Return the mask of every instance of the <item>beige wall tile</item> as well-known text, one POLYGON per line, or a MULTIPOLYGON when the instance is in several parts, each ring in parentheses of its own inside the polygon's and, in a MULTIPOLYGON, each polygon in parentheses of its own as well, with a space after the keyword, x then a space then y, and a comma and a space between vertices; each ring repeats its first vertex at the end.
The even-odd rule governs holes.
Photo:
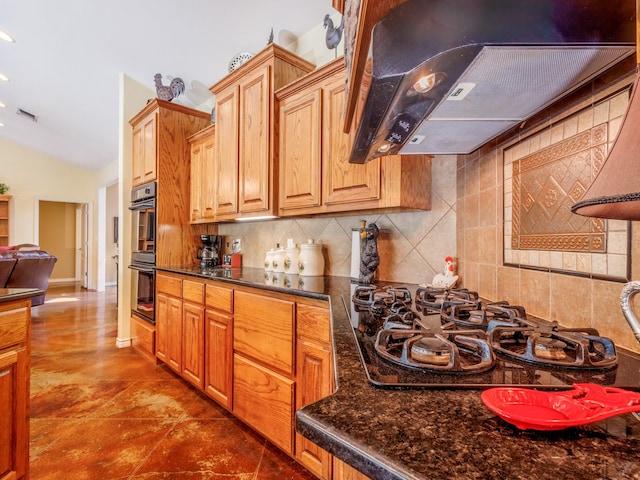
POLYGON ((497 266, 495 265, 480 265, 478 271, 478 290, 483 292, 482 297, 489 299, 497 299, 497 266))
POLYGON ((536 316, 547 319, 550 318, 550 273, 522 268, 520 271, 520 300, 527 311, 536 316))
POLYGON ((497 267, 497 289, 495 298, 490 299, 496 301, 505 300, 514 305, 522 305, 523 303, 520 299, 520 272, 518 268, 508 267, 497 267))
POLYGON ((592 294, 592 282, 588 278, 566 275, 550 275, 550 292, 551 296, 550 311, 550 320, 554 320, 564 326, 573 327, 587 326, 591 324, 592 294))

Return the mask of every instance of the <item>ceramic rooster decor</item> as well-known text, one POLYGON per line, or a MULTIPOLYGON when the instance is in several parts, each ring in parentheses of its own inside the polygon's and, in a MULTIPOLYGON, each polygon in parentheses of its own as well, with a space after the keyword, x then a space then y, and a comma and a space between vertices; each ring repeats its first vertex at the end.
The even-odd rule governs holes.
POLYGON ((359 282, 366 285, 369 285, 373 283, 375 273, 380 263, 380 259, 378 251, 378 246, 377 242, 379 234, 379 229, 375 223, 371 223, 366 228, 366 237, 364 247, 361 254, 360 271, 359 282))
POLYGON ((185 92, 185 85, 182 79, 178 77, 172 79, 169 86, 162 85, 162 76, 159 72, 154 77, 155 84, 156 88, 157 96, 160 100, 170 101, 185 92))
POLYGON ((439 288, 450 288, 454 287, 458 280, 458 276, 454 274, 453 258, 451 256, 447 256, 445 259, 444 275, 439 273, 435 275, 433 280, 431 286, 439 288))
POLYGON ((340 25, 337 27, 335 27, 332 19, 331 19, 329 14, 325 14, 323 25, 326 30, 326 45, 328 49, 335 49, 335 54, 337 59, 337 48, 341 40, 344 26, 344 17, 342 17, 340 25))

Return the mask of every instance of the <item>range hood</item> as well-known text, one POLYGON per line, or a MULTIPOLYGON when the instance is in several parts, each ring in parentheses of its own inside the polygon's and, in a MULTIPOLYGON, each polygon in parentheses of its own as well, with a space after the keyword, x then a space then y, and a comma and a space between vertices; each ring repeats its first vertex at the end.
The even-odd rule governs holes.
POLYGON ((468 154, 591 80, 635 52, 636 18, 635 0, 604 1, 600 0, 408 0, 397 7, 374 27, 367 72, 363 84, 369 84, 350 163, 364 163, 380 156, 392 154, 468 154))

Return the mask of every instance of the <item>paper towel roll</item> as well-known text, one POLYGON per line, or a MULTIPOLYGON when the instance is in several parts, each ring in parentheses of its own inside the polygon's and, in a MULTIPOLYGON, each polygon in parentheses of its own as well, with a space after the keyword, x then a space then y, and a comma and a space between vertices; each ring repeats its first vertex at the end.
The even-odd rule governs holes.
POLYGON ((352 237, 351 260, 351 278, 358 279, 360 275, 359 270, 360 270, 361 254, 361 246, 360 229, 352 229, 352 237))

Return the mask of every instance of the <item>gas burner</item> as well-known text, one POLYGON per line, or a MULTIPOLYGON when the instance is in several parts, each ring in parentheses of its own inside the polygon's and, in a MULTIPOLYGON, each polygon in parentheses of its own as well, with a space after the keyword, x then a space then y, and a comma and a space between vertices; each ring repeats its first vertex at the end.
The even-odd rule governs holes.
POLYGON ((391 312, 388 316, 384 317, 383 329, 402 329, 409 330, 417 328, 416 325, 416 321, 418 318, 418 314, 406 307, 401 307, 391 312))
POLYGON ((416 301, 415 299, 416 308, 421 308, 424 313, 432 313, 439 312, 444 308, 451 305, 462 304, 477 305, 479 300, 477 292, 471 291, 464 289, 448 289, 425 286, 427 287, 418 287, 416 291, 416 301))
POLYGON ((617 364, 617 356, 614 344, 609 338, 599 336, 597 330, 588 328, 580 329, 560 328, 557 323, 537 325, 529 322, 520 326, 495 320, 489 323, 488 331, 489 341, 496 354, 527 362, 541 365, 588 369, 607 369, 614 368, 617 364))
POLYGON ((476 304, 451 304, 443 305, 441 312, 442 321, 451 322, 458 326, 466 328, 481 328, 486 329, 491 321, 497 320, 501 320, 508 323, 519 325, 526 317, 526 313, 524 307, 512 305, 505 301, 495 302, 484 305, 480 302, 476 304))
POLYGON ((403 307, 410 307, 412 303, 412 299, 410 291, 406 288, 400 287, 386 287, 383 289, 378 289, 374 286, 357 286, 354 291, 352 298, 356 311, 364 311, 369 310, 376 314, 380 315, 384 313, 386 309, 397 310, 403 307))
POLYGON ((432 333, 420 328, 411 330, 393 329, 383 329, 378 332, 375 342, 375 349, 381 357, 396 364, 416 369, 449 373, 463 374, 480 373, 491 369, 495 363, 495 357, 488 342, 486 341, 484 332, 477 330, 461 330, 454 332, 432 333))

